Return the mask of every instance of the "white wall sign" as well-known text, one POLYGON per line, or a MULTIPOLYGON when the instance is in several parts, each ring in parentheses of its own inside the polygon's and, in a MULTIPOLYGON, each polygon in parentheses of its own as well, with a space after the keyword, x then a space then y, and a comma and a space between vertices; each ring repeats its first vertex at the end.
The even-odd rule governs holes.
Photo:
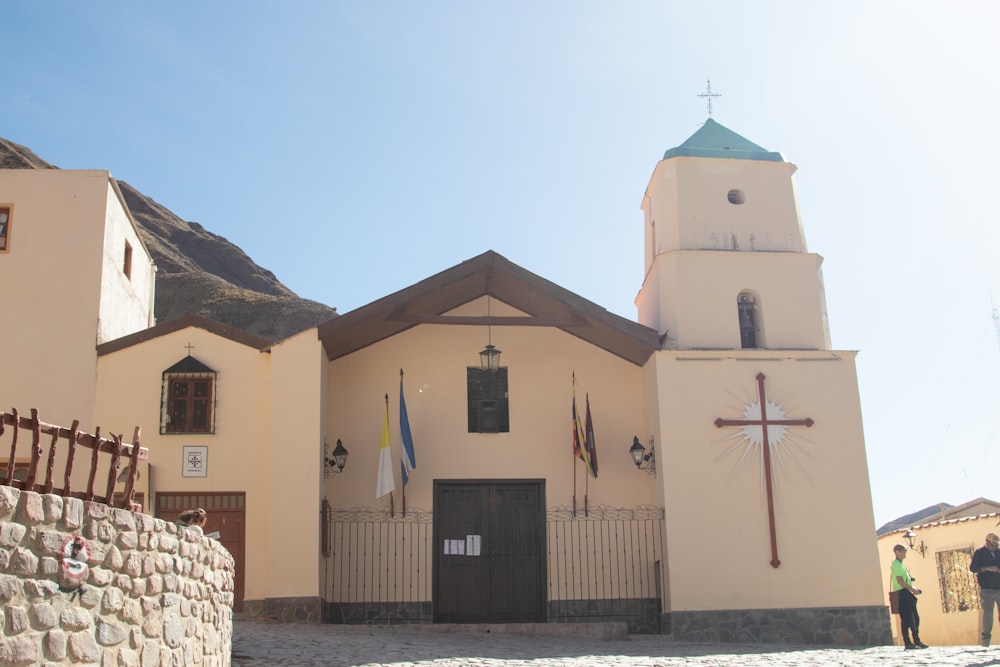
POLYGON ((182 477, 207 477, 207 446, 183 446, 182 477))

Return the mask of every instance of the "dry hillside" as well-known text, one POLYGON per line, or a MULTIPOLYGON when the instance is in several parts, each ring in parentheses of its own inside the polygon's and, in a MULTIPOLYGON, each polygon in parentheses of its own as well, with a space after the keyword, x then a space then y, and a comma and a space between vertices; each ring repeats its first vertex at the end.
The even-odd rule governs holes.
MULTIPOLYGON (((300 298, 285 286, 269 271, 259 266, 236 245, 196 223, 182 220, 167 208, 122 181, 118 181, 125 200, 138 226, 140 235, 153 257, 157 267, 155 314, 158 322, 165 322, 188 313, 195 313, 269 340, 279 340, 336 316, 336 309, 316 302, 300 298)), ((59 168, 42 160, 28 148, 0 138, 0 169, 50 169, 59 168)))

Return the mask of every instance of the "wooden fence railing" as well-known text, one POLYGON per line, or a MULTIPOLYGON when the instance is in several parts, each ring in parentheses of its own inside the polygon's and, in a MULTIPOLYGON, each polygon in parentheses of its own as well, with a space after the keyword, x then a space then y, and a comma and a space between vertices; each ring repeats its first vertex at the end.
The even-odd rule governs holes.
MULTIPOLYGON (((37 409, 31 409, 31 417, 20 416, 15 408, 9 413, 0 413, 0 438, 4 436, 7 426, 12 426, 12 438, 5 470, 0 467, 0 484, 39 493, 54 494, 114 505, 114 492, 123 457, 129 460, 125 486, 119 506, 128 509, 138 509, 133 501, 135 483, 138 476, 140 461, 148 459, 148 450, 139 446, 140 428, 135 428, 132 444, 124 444, 121 435, 112 434, 110 438, 101 437, 99 426, 93 435, 78 431, 79 422, 75 419, 70 429, 39 421, 37 409), (81 447, 90 451, 90 465, 86 490, 73 491, 71 479, 77 452, 81 447), (30 433, 30 461, 23 480, 14 478, 21 430, 30 433), (99 456, 102 452, 110 455, 104 496, 94 493, 99 464, 99 456), (57 457, 65 462, 62 487, 55 486, 54 471, 57 457), (45 435, 48 439, 48 450, 44 466, 44 481, 39 482, 39 468, 44 454, 42 440, 45 435), (64 453, 60 447, 61 439, 66 441, 64 453)), ((23 452, 21 458, 28 458, 23 452)))

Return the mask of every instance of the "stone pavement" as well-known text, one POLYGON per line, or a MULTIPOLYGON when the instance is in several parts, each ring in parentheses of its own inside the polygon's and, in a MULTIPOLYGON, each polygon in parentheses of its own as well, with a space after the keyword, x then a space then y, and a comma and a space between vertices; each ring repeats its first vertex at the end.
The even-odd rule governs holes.
POLYGON ((669 667, 677 666, 800 667, 827 665, 872 667, 917 666, 1000 666, 1000 646, 989 647, 952 646, 906 651, 896 645, 862 649, 682 643, 663 636, 633 636, 627 639, 602 639, 567 636, 523 636, 477 630, 451 631, 433 626, 363 626, 279 624, 235 619, 232 658, 232 667, 288 667, 292 666, 369 667, 669 667))

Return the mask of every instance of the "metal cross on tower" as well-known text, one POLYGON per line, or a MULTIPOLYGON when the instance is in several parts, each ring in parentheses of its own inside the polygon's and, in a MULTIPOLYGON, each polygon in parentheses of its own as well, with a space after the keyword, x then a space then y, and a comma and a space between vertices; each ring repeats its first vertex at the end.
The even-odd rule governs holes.
POLYGON ((712 92, 710 79, 706 78, 707 85, 705 93, 701 93, 696 96, 703 98, 706 98, 707 104, 708 115, 711 119, 712 115, 712 98, 721 96, 721 94, 713 93, 712 92))
POLYGON ((777 552, 777 547, 773 495, 772 468, 771 447, 768 437, 768 426, 802 426, 811 427, 814 423, 811 418, 799 419, 782 419, 768 420, 766 410, 766 395, 764 385, 765 375, 759 372, 756 376, 758 391, 758 398, 760 409, 760 419, 751 419, 739 420, 718 418, 714 422, 717 427, 736 426, 760 426, 762 434, 762 449, 770 533, 771 551, 772 557, 770 563, 774 569, 780 565, 777 552))

